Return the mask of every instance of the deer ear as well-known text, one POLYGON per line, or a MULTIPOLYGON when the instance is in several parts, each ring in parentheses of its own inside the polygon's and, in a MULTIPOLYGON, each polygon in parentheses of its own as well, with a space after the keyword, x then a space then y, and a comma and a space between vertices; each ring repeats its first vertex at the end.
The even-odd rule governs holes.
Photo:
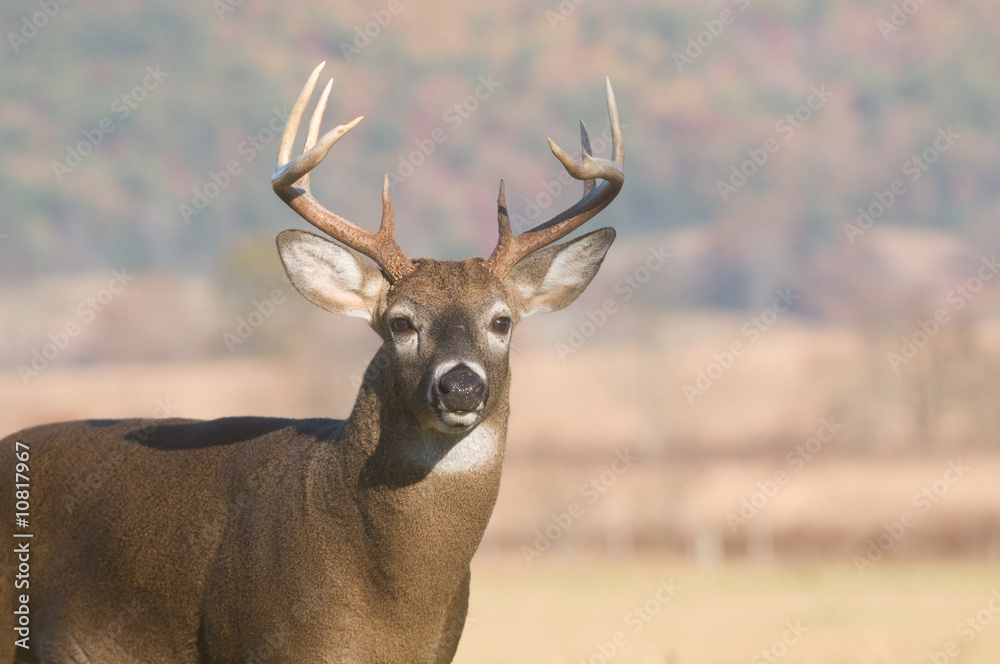
POLYGON ((522 318, 540 313, 558 311, 569 305, 584 291, 596 274, 607 252, 615 238, 615 231, 611 228, 603 228, 571 241, 551 246, 534 252, 517 263, 511 270, 504 281, 523 297, 520 315, 522 318))
POLYGON ((311 302, 331 312, 362 318, 372 324, 377 307, 389 285, 380 270, 352 252, 336 244, 311 233, 297 230, 287 230, 277 235, 278 250, 286 272, 295 288, 311 302))

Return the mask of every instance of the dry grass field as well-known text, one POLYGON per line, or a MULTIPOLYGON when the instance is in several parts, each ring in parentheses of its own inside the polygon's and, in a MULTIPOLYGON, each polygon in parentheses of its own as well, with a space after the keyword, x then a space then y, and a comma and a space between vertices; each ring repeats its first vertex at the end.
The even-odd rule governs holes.
POLYGON ((942 562, 887 564, 861 576, 850 566, 827 563, 762 566, 735 563, 704 570, 677 559, 631 561, 614 565, 605 562, 541 563, 529 567, 506 559, 481 557, 474 563, 470 619, 455 661, 460 664, 604 664, 758 664, 779 662, 818 664, 994 664, 1000 660, 1000 566, 942 562), (675 586, 671 597, 664 582, 675 586))
MULTIPOLYGON (((523 326, 513 358, 512 414, 506 466, 499 500, 474 568, 470 618, 456 661, 465 663, 666 664, 800 663, 817 664, 992 664, 1000 660, 1000 459, 995 448, 995 325, 945 334, 898 374, 885 364, 885 340, 847 328, 813 327, 795 318, 781 321, 751 345, 692 404, 682 390, 741 334, 742 317, 702 313, 646 319, 622 312, 577 352, 561 358, 556 349, 595 305, 585 300, 580 309, 548 324, 523 326), (861 575, 856 561, 907 512, 918 517, 861 575), (735 528, 730 519, 746 501, 757 501, 756 513, 735 528), (551 529, 574 502, 584 507, 571 526, 551 529), (942 479, 954 463, 969 468, 951 482, 942 479), (914 499, 928 487, 934 498, 925 511, 914 499), (808 458, 794 451, 812 445, 808 458), (623 471, 618 454, 631 460, 623 471), (596 481, 601 491, 584 493, 596 481), (779 471, 788 477, 772 486, 779 471)), ((27 385, 14 370, 0 374, 0 433, 48 421, 94 417, 148 417, 162 413, 197 419, 246 414, 300 417, 346 417, 376 340, 364 326, 321 318, 300 327, 296 300, 288 299, 289 321, 273 323, 297 350, 254 355, 239 349, 227 359, 165 359, 90 365, 62 354, 27 385)), ((128 337, 103 338, 96 328, 73 343, 128 347, 128 337)), ((148 334, 178 333, 165 313, 148 334)), ((22 333, 14 326, 0 326, 10 338, 22 333)), ((19 344, 25 349, 45 342, 44 337, 19 344)), ((266 327, 251 342, 268 342, 266 327)))
MULTIPOLYGON (((872 357, 874 343, 847 329, 811 327, 792 319, 762 336, 692 405, 681 390, 739 333, 739 318, 700 314, 645 322, 654 342, 642 346, 634 339, 638 321, 623 314, 601 330, 622 343, 595 341, 563 360, 553 347, 566 334, 566 319, 548 327, 525 324, 513 357, 512 413, 503 486, 484 546, 517 555, 576 501, 587 512, 553 542, 555 549, 713 554, 720 547, 724 556, 806 554, 815 557, 849 557, 864 550, 866 541, 919 506, 919 520, 891 552, 893 556, 957 555, 977 559, 1000 558, 1000 495, 994 483, 1000 472, 989 384, 968 395, 942 389, 949 396, 914 402, 913 385, 952 378, 948 373, 896 375, 872 357), (940 481, 953 462, 970 467, 956 482, 941 484, 931 503, 914 504, 914 495, 940 481), (611 472, 618 454, 636 459, 621 473, 611 472), (934 427, 925 427, 919 416, 936 407, 934 427), (584 488, 597 480, 595 492, 584 488)), ((301 343, 301 352, 267 357, 234 355, 232 359, 81 365, 57 360, 26 385, 14 371, 0 374, 0 430, 5 434, 32 424, 78 418, 151 417, 155 414, 202 418, 252 414, 294 417, 346 417, 376 340, 362 324, 322 319, 313 331, 291 330, 301 343)), ((929 347, 919 359, 935 359, 929 347)))

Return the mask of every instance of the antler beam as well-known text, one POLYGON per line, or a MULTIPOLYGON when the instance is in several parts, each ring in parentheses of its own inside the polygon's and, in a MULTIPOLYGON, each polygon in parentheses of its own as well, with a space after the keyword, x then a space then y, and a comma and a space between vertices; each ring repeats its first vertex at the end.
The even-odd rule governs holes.
POLYGON ((492 272, 502 278, 524 257, 564 237, 597 214, 615 198, 624 184, 624 143, 618 111, 610 80, 606 80, 608 109, 612 134, 612 160, 594 158, 591 154, 589 135, 581 120, 582 161, 577 162, 551 139, 547 140, 553 153, 572 177, 584 181, 584 195, 575 205, 536 227, 517 236, 513 234, 505 203, 504 184, 501 180, 498 207, 499 240, 496 247, 485 263, 492 272), (600 185, 596 185, 596 179, 604 180, 600 185))
POLYGON ((294 106, 285 128, 279 148, 277 162, 272 178, 272 187, 281 199, 307 221, 340 242, 372 259, 392 283, 411 273, 415 266, 405 255, 394 239, 394 212, 390 197, 388 176, 384 181, 382 197, 383 211, 379 230, 376 234, 366 230, 326 208, 313 197, 310 188, 310 173, 326 156, 335 143, 362 120, 360 116, 330 131, 317 141, 320 127, 332 84, 332 78, 325 87, 310 120, 303 152, 292 160, 292 150, 304 112, 325 62, 312 72, 294 106))

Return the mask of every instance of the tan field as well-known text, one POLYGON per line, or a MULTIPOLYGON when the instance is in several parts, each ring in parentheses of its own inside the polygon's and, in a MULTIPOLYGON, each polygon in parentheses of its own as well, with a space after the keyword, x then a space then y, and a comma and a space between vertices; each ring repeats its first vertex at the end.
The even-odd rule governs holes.
MULTIPOLYGON (((871 360, 877 344, 846 329, 812 328, 792 320, 762 336, 691 405, 682 391, 739 332, 740 319, 702 315, 644 321, 618 316, 601 332, 626 341, 642 325, 656 342, 605 344, 599 337, 564 359, 554 349, 583 316, 578 314, 553 326, 525 325, 512 361, 514 376, 507 463, 499 501, 483 546, 518 556, 576 502, 586 513, 548 543, 555 549, 608 552, 669 552, 706 558, 798 556, 850 559, 911 511, 916 521, 888 554, 908 558, 951 554, 978 560, 1000 559, 1000 457, 996 452, 990 387, 916 404, 910 391, 922 381, 957 380, 951 373, 894 375, 884 363, 871 360), (929 409, 936 409, 935 427, 927 427, 920 417, 929 409), (953 464, 967 469, 954 478, 953 464)), ((203 418, 253 414, 298 417, 346 417, 376 340, 360 323, 336 321, 333 333, 295 331, 313 340, 296 354, 218 360, 79 366, 55 362, 26 385, 13 371, 0 377, 0 430, 6 433, 31 424, 77 418, 177 416, 203 418), (322 337, 322 353, 304 351, 322 337)))
MULTIPOLYGON (((684 391, 740 333, 740 318, 701 314, 648 320, 618 316, 601 331, 619 343, 603 343, 600 334, 563 359, 556 348, 585 317, 579 313, 552 326, 525 326, 513 359, 512 418, 501 494, 474 567, 470 618, 456 661, 481 664, 518 662, 579 664, 785 662, 820 664, 993 663, 1000 657, 1000 562, 1000 456, 995 451, 989 377, 968 367, 978 361, 951 354, 944 342, 898 374, 887 369, 881 342, 847 329, 814 328, 792 319, 761 336, 691 404, 684 391), (954 394, 921 396, 918 387, 938 381, 954 386, 954 394)), ((0 378, 0 428, 6 433, 35 423, 74 418, 170 415, 204 418, 241 414, 345 417, 376 341, 360 324, 294 331, 311 351, 229 359, 82 365, 56 360, 27 385, 12 371, 0 378)), ((974 332, 982 349, 990 346, 993 336, 988 326, 974 332)))
POLYGON ((507 664, 517 662, 540 664, 716 664, 789 662, 816 664, 916 664, 937 663, 990 664, 1000 661, 1000 567, 971 564, 926 563, 890 564, 859 577, 852 567, 837 564, 761 566, 734 563, 705 571, 682 561, 668 559, 635 561, 626 564, 542 563, 529 568, 503 559, 479 558, 473 568, 473 588, 469 622, 455 662, 473 664, 507 664))

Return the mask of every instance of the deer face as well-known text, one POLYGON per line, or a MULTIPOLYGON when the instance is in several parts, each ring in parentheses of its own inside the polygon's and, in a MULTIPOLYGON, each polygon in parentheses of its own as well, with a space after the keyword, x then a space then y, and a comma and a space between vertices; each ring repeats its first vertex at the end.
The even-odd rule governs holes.
POLYGON ((307 299, 329 311, 364 318, 383 339, 387 375, 392 382, 394 394, 423 427, 445 433, 466 433, 498 407, 505 406, 509 387, 509 352, 514 326, 526 316, 562 309, 573 301, 592 280, 614 238, 614 230, 602 229, 573 241, 539 250, 518 262, 505 276, 499 277, 478 257, 459 262, 416 261, 414 270, 403 278, 391 283, 381 271, 351 251, 315 235, 299 231, 284 231, 278 238, 279 252, 292 283, 307 299))
POLYGON ((389 289, 384 310, 375 319, 376 329, 382 336, 387 354, 396 370, 397 393, 423 426, 446 432, 461 432, 477 424, 497 400, 490 398, 491 388, 495 397, 507 382, 507 362, 514 315, 503 283, 483 269, 481 261, 468 260, 461 262, 421 261, 411 275, 397 286, 389 289))

